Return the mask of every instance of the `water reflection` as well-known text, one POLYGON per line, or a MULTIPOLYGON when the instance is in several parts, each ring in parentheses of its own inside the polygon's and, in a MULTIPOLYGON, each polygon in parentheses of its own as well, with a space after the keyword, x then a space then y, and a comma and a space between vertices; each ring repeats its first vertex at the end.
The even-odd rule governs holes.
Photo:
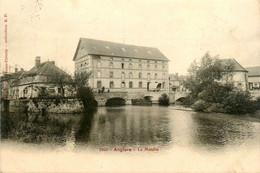
POLYGON ((259 128, 260 130, 260 122, 252 121, 234 116, 223 114, 207 114, 197 113, 190 111, 186 111, 174 110, 173 107, 164 107, 154 106, 150 107, 138 106, 126 106, 124 107, 101 107, 95 112, 87 113, 79 115, 72 115, 68 114, 64 115, 50 114, 45 115, 35 114, 2 114, 1 121, 2 139, 14 139, 22 142, 39 143, 52 143, 66 145, 70 140, 75 146, 100 147, 113 147, 118 146, 129 147, 139 146, 166 147, 171 148, 177 145, 189 148, 206 149, 208 150, 224 148, 228 146, 240 146, 244 145, 248 146, 252 145, 256 146, 260 141, 259 128))
POLYGON ((253 139, 257 140, 259 139, 256 134, 254 130, 254 126, 252 122, 238 119, 240 117, 232 117, 231 115, 219 114, 213 114, 193 113, 192 118, 195 126, 192 137, 194 145, 198 145, 205 148, 212 149, 219 149, 225 146, 234 145, 238 146, 244 144, 250 143, 253 139))
POLYGON ((89 138, 85 138, 82 142, 89 142, 90 145, 97 146, 123 146, 144 145, 148 145, 165 144, 171 140, 169 128, 169 119, 166 114, 163 116, 158 116, 155 114, 143 109, 142 107, 119 107, 115 108, 100 108, 94 117, 91 123, 91 128, 89 138))

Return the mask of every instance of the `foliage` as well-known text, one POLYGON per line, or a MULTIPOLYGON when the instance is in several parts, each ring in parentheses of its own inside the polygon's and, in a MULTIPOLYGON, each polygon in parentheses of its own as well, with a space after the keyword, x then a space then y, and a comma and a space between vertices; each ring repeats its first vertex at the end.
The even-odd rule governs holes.
POLYGON ((67 74, 64 72, 53 72, 51 75, 47 76, 47 82, 48 82, 55 85, 59 86, 61 89, 61 94, 64 98, 65 92, 64 86, 65 87, 67 85, 71 85, 72 81, 72 80, 71 76, 67 74))
POLYGON ((81 72, 79 73, 74 73, 73 79, 73 83, 72 84, 74 88, 78 88, 86 86, 88 86, 88 81, 90 77, 92 74, 92 72, 81 72))
POLYGON ((159 105, 168 106, 169 106, 170 102, 169 96, 167 94, 163 93, 161 96, 160 98, 159 96, 159 105))
POLYGON ((94 97, 94 94, 92 88, 83 86, 82 86, 77 89, 77 97, 80 98, 83 104, 85 111, 92 111, 96 109, 97 105, 97 103, 94 97))
POLYGON ((245 91, 235 88, 231 79, 233 74, 234 65, 232 62, 224 63, 216 56, 212 57, 207 52, 202 58, 199 64, 196 62, 192 63, 189 69, 189 75, 184 82, 184 86, 191 92, 188 97, 189 103, 195 111, 206 112, 217 112, 237 114, 241 114, 255 112, 257 109, 256 103, 252 99, 249 92, 245 91))

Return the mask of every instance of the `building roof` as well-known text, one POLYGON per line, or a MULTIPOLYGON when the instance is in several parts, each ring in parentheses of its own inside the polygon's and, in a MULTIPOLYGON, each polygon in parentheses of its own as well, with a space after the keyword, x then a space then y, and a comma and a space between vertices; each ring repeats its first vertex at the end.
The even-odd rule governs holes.
POLYGON ((132 45, 128 45, 124 44, 111 42, 98 40, 84 38, 80 38, 73 60, 86 55, 95 55, 119 57, 133 58, 142 59, 158 60, 169 61, 157 48, 138 46, 132 45))
POLYGON ((9 80, 14 79, 19 79, 20 76, 26 72, 24 71, 17 71, 19 72, 12 73, 5 75, 1 76, 1 81, 9 80))
POLYGON ((248 71, 248 75, 249 77, 252 76, 250 77, 256 76, 260 76, 260 66, 256 66, 254 67, 246 67, 246 70, 248 71))
POLYGON ((68 74, 55 65, 56 64, 52 61, 47 61, 42 63, 41 62, 40 67, 36 68, 35 66, 27 72, 26 71, 23 75, 24 77, 29 76, 33 76, 40 75, 49 76, 53 74, 54 73, 60 73, 65 75, 69 75, 68 74))
POLYGON ((246 72, 248 71, 243 67, 234 59, 221 59, 221 62, 225 65, 229 64, 233 64, 234 66, 232 67, 234 67, 233 71, 237 71, 246 72))

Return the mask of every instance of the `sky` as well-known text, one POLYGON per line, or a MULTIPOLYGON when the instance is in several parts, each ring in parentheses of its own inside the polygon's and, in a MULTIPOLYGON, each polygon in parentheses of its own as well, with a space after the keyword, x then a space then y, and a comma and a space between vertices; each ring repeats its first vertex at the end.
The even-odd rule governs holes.
POLYGON ((260 1, 256 0, 139 0, 61 0, 7 0, 9 1, 0 0, 1 15, 0 18, 0 34, 1 72, 3 71, 5 55, 5 45, 8 50, 8 65, 12 66, 11 71, 13 71, 16 64, 26 70, 31 69, 34 65, 35 57, 40 56, 42 62, 49 60, 55 61, 58 66, 70 73, 73 73, 74 67, 73 57, 80 37, 109 41, 142 46, 156 47, 170 60, 169 65, 169 73, 173 73, 186 74, 188 68, 194 59, 198 59, 209 51, 211 55, 219 55, 220 58, 235 58, 243 67, 254 66, 260 66, 260 1), (8 43, 4 44, 4 24, 7 24, 7 35, 8 43), (7 23, 4 23, 4 14, 7 14, 7 23))

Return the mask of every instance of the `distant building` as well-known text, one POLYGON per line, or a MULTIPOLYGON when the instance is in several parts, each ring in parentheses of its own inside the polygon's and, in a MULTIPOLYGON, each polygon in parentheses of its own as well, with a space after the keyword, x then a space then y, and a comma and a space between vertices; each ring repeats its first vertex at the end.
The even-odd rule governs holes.
POLYGON ((4 99, 18 99, 19 97, 19 88, 18 90, 17 85, 18 83, 20 78, 25 72, 22 67, 20 71, 18 71, 18 68, 15 68, 15 72, 13 73, 7 74, 3 74, 5 75, 1 76, 1 98, 4 99))
POLYGON ((243 67, 234 59, 221 59, 222 63, 226 65, 228 64, 232 64, 233 68, 233 71, 231 76, 225 76, 222 78, 222 82, 226 82, 229 81, 233 82, 235 87, 244 90, 248 90, 248 84, 247 86, 248 81, 248 77, 247 75, 248 71, 243 67))
POLYGON ((249 90, 252 91, 256 90, 259 91, 260 89, 260 66, 255 66, 257 67, 247 67, 246 69, 248 72, 248 82, 249 90))
POLYGON ((183 92, 188 90, 184 87, 183 82, 185 78, 185 76, 179 76, 178 73, 174 73, 176 74, 169 74, 169 87, 171 92, 183 92))
POLYGON ((146 91, 157 91, 159 90, 164 91, 168 90, 168 59, 156 48, 137 46, 90 39, 80 38, 73 60, 75 63, 75 72, 77 73, 85 71, 90 72, 94 72, 90 80, 89 85, 95 90, 100 90, 103 88, 111 92, 116 91, 139 92, 146 91))

